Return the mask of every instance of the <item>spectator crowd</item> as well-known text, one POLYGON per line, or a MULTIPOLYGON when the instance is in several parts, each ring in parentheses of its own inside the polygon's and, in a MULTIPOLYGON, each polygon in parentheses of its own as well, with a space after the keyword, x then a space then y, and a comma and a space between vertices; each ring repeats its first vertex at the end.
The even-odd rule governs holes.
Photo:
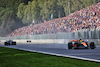
POLYGON ((9 35, 8 34, 9 38, 11 36, 26 35, 31 34, 29 35, 40 34, 47 34, 52 33, 67 32, 74 32, 78 30, 85 29, 90 29, 90 30, 94 28, 96 28, 100 29, 100 3, 96 3, 98 4, 93 5, 75 12, 66 17, 54 19, 49 21, 44 21, 44 23, 40 23, 35 25, 27 26, 17 29, 9 35))

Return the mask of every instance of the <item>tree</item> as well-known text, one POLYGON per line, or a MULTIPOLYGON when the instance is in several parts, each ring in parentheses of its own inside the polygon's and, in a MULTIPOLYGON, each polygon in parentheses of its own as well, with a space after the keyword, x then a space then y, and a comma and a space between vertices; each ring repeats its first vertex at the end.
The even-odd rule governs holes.
POLYGON ((0 25, 7 29, 8 34, 10 31, 11 33, 11 29, 12 30, 14 29, 12 28, 14 24, 15 20, 14 22, 15 16, 13 13, 13 10, 7 9, 9 10, 5 11, 4 15, 1 17, 2 23, 2 25, 0 25))
POLYGON ((18 7, 17 17, 22 20, 24 16, 24 14, 25 6, 24 8, 25 4, 23 3, 21 3, 18 7))
POLYGON ((32 11, 32 22, 34 19, 36 25, 38 23, 41 21, 42 21, 40 14, 40 11, 41 9, 39 5, 38 1, 32 1, 32 7, 31 5, 32 11))
MULTIPOLYGON (((14 29, 18 28, 24 25, 22 22, 22 18, 23 18, 23 12, 25 11, 23 10, 23 12, 19 12, 22 11, 21 8, 19 7, 20 11, 18 12, 18 15, 17 15, 18 7, 20 3, 22 3, 22 2, 25 3, 26 6, 28 4, 28 1, 32 1, 32 0, 0 0, 0 29, 2 29, 5 28, 6 33, 9 33, 12 32, 14 29), (19 15, 22 14, 22 15, 19 15), (18 17, 17 17, 18 16, 18 17), (19 18, 20 18, 20 19, 19 18), (17 25, 17 26, 16 26, 17 25)), ((24 4, 23 4, 24 7, 24 4)), ((3 31, 2 31, 3 32, 3 31)), ((1 34, 1 33, 0 33, 1 34)), ((2 33, 3 34, 3 33, 2 33)))
POLYGON ((22 20, 24 24, 28 24, 28 23, 33 21, 34 20, 36 24, 40 22, 41 21, 42 21, 40 14, 40 10, 41 10, 39 6, 37 1, 33 0, 32 2, 30 1, 29 0, 28 5, 24 5, 22 2, 18 7, 18 10, 17 15, 21 20, 22 18, 22 20))
POLYGON ((71 11, 72 13, 78 10, 82 9, 82 4, 81 0, 75 0, 77 1, 71 0, 71 11), (79 5, 80 5, 80 6, 79 7, 79 5))
POLYGON ((1 18, 4 12, 5 12, 5 8, 1 7, 0 8, 0 27, 2 23, 1 18))
POLYGON ((69 2, 68 4, 69 0, 58 0, 58 5, 63 7, 65 15, 65 16, 69 15, 70 10, 70 6, 69 2))
POLYGON ((18 10, 17 14, 18 18, 22 20, 24 24, 28 24, 28 22, 32 22, 32 10, 31 6, 32 4, 29 0, 28 5, 26 5, 23 3, 22 3, 18 6, 18 10))
POLYGON ((0 26, 0 36, 4 36, 8 34, 8 33, 4 27, 0 26))
POLYGON ((58 8, 57 4, 57 0, 48 0, 50 1, 45 1, 43 5, 43 9, 41 10, 40 15, 42 16, 42 20, 50 20, 50 15, 53 14, 54 14, 54 18, 57 18, 58 16, 58 12, 57 8, 58 8))

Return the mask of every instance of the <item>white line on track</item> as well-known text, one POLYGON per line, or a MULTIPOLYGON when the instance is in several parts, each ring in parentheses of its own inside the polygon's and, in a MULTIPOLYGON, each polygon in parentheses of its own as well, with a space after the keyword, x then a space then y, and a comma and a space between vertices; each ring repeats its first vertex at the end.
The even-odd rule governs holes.
POLYGON ((81 54, 68 54, 71 55, 100 55, 100 53, 90 53, 86 54, 88 53, 85 53, 81 54))

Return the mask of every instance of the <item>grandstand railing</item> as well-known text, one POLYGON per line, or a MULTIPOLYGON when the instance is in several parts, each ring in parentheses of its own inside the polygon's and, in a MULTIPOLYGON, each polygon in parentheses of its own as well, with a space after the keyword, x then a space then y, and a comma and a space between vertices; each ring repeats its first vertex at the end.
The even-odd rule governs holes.
POLYGON ((71 32, 67 33, 66 32, 56 33, 44 34, 36 35, 32 35, 28 36, 30 35, 26 35, 11 37, 2 37, 0 38, 1 40, 14 39, 34 39, 32 40, 37 39, 80 39, 78 38, 85 39, 100 39, 100 29, 98 28, 99 29, 95 28, 90 30, 89 29, 85 29, 79 30, 75 32, 71 32))

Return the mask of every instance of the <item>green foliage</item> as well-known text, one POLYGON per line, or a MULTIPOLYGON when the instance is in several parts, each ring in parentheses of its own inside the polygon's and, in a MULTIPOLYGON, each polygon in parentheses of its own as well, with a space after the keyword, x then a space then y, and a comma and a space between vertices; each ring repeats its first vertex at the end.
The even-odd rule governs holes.
MULTIPOLYGON (((4 0, 0 0, 0 26, 1 30, 3 28, 7 29, 3 31, 7 31, 7 33, 13 32, 12 31, 20 26, 24 25, 22 24, 22 23, 20 19, 17 18, 17 13, 19 4, 23 2, 24 2, 26 5, 29 0, 4 0), (19 21, 22 25, 19 25, 17 24, 19 24, 19 21), (18 25, 17 27, 16 25, 17 25, 18 25), (18 21, 18 22, 17 23, 17 21, 18 21)), ((0 36, 1 35, 4 33, 0 32, 0 36)), ((20 16, 22 16, 21 14, 20 16)), ((31 1, 33 0, 30 0, 31 1)))
POLYGON ((11 28, 13 25, 15 21, 14 22, 15 17, 14 19, 15 15, 13 14, 13 10, 9 10, 5 11, 5 12, 1 19, 2 21, 2 25, 3 27, 8 29, 8 32, 11 32, 11 28))
POLYGON ((21 3, 18 8, 17 16, 21 19, 22 19, 23 23, 26 24, 29 22, 32 22, 33 20, 38 23, 39 19, 41 22, 40 9, 40 8, 37 1, 34 1, 30 2, 29 0, 28 5, 24 5, 24 3, 21 3))
POLYGON ((4 11, 4 8, 2 7, 0 7, 0 26, 2 23, 1 18, 4 11))
POLYGON ((24 9, 25 4, 23 3, 22 3, 18 6, 18 10, 17 15, 19 18, 20 19, 22 19, 24 17, 24 13, 25 7, 24 9))
POLYGON ((41 10, 40 15, 42 16, 42 20, 50 20, 50 15, 53 14, 54 14, 54 18, 57 18, 58 17, 58 13, 59 9, 58 11, 57 7, 58 9, 57 0, 50 0, 45 2, 44 1, 43 7, 45 7, 41 10))

